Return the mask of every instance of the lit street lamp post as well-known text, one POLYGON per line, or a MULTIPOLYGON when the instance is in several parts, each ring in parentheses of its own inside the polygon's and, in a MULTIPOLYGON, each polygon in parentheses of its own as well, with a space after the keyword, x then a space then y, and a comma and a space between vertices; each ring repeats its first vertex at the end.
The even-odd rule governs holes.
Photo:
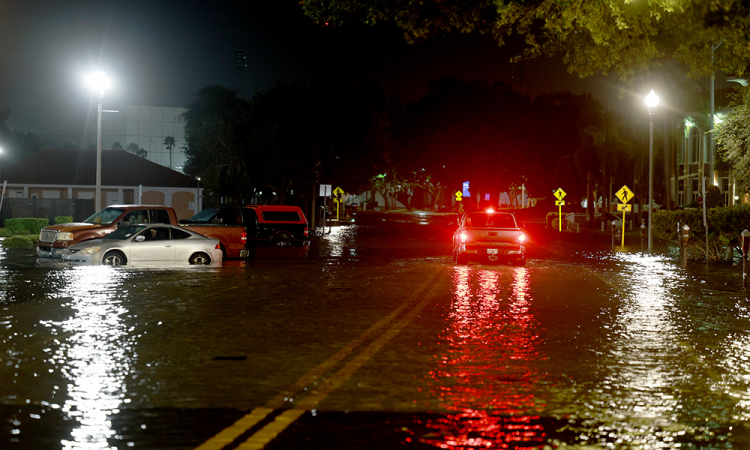
POLYGON ((653 204, 653 135, 654 113, 654 108, 658 105, 659 99, 656 93, 652 89, 646 98, 646 104, 649 109, 650 128, 649 151, 649 196, 648 200, 649 204, 648 221, 648 252, 652 252, 652 226, 653 204))
POLYGON ((99 92, 98 97, 97 131, 97 144, 96 167, 95 209, 97 212, 101 207, 101 159, 102 117, 102 98, 103 100, 105 90, 109 87, 110 81, 103 72, 98 71, 89 79, 92 88, 99 92))

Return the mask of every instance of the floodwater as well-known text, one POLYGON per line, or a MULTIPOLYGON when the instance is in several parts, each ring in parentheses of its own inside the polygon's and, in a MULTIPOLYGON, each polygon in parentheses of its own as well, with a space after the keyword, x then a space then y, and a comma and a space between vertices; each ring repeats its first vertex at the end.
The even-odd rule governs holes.
POLYGON ((234 448, 247 439, 267 448, 544 448, 750 448, 746 425, 750 416, 750 306, 738 264, 680 264, 664 246, 650 255, 642 252, 638 239, 613 252, 605 235, 565 235, 533 231, 527 267, 475 263, 457 266, 450 261, 451 224, 415 214, 407 219, 377 215, 352 226, 333 228, 307 248, 258 250, 249 261, 231 261, 212 267, 74 267, 38 261, 29 250, 0 250, 0 448, 83 449, 116 448, 195 448, 248 414, 266 414, 257 424, 238 431, 233 444, 209 448, 234 448), (265 442, 260 428, 296 409, 295 419, 265 442))

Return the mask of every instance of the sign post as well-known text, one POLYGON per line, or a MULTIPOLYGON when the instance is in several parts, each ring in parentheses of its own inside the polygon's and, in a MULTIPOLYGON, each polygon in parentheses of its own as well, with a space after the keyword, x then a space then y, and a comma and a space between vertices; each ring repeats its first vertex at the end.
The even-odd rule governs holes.
POLYGON ((631 211, 633 206, 627 203, 634 197, 633 192, 625 185, 615 194, 622 203, 618 205, 618 211, 623 211, 622 226, 622 237, 621 246, 625 247, 624 246, 625 224, 626 216, 626 212, 631 211))
MULTIPOLYGON (((327 197, 331 196, 331 184, 320 184, 320 196, 323 196, 324 200, 323 209, 323 229, 326 223, 327 207, 327 197)), ((329 227, 329 233, 330 231, 330 225, 329 227)))
POLYGON ((559 228, 559 232, 563 231, 562 230, 562 215, 561 208, 565 203, 563 199, 567 194, 561 189, 563 188, 557 188, 559 189, 554 192, 554 195, 557 199, 556 204, 559 208, 558 215, 559 228))

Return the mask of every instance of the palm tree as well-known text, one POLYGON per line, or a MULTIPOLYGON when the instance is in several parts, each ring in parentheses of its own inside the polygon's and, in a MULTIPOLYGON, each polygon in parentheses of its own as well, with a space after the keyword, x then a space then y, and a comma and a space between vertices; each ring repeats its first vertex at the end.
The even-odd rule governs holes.
POLYGON ((166 136, 164 140, 163 145, 166 146, 169 151, 170 157, 170 162, 169 167, 172 168, 172 149, 174 148, 175 144, 175 139, 171 136, 166 136))

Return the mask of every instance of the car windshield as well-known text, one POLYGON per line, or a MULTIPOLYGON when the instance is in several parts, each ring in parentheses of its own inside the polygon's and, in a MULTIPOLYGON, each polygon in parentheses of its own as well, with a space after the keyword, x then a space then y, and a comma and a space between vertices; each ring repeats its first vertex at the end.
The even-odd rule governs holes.
POLYGON ((110 224, 120 216, 124 213, 125 210, 121 208, 108 207, 96 213, 83 221, 86 223, 97 224, 110 224))
POLYGON ((517 228, 515 221, 511 215, 507 214, 496 214, 476 213, 472 213, 468 215, 466 222, 466 226, 471 227, 481 227, 504 228, 517 228))
POLYGON ((101 238, 104 239, 117 239, 122 240, 127 239, 131 237, 139 232, 143 230, 148 227, 141 225, 127 225, 119 228, 111 233, 110 233, 101 238))
POLYGON ((202 222, 207 222, 211 220, 216 214, 218 210, 217 208, 206 208, 194 216, 187 220, 193 221, 202 222))

